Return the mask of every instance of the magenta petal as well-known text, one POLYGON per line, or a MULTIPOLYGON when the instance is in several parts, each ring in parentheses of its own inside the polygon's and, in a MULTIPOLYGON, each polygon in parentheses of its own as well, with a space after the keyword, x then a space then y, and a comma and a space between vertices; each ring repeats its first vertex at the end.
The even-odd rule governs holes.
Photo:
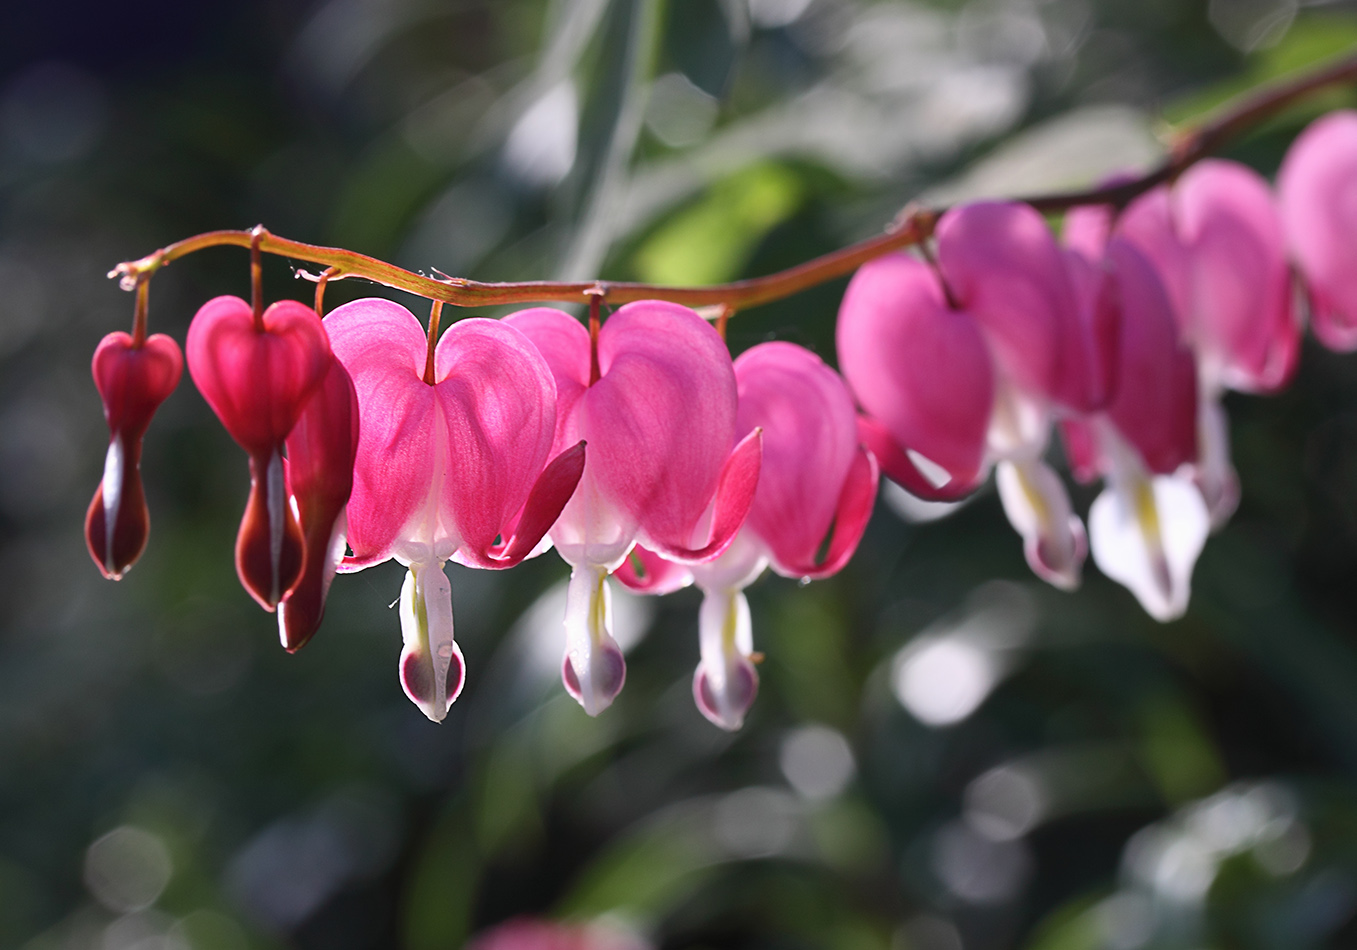
POLYGON ((581 441, 555 458, 543 471, 535 484, 515 525, 508 530, 510 539, 507 545, 502 545, 503 553, 492 553, 493 566, 511 567, 530 555, 551 528, 576 489, 586 463, 586 443, 581 441))
POLYGON ((708 323, 688 308, 660 301, 644 301, 624 306, 608 318, 599 335, 598 355, 602 378, 581 398, 591 465, 599 489, 631 513, 644 533, 660 545, 679 548, 689 543, 694 528, 710 504, 735 439, 737 395, 733 367, 724 343, 708 323))
POLYGON ((938 264, 959 306, 967 310, 984 329, 994 348, 997 365, 1021 389, 1057 400, 1081 399, 1078 381, 1066 379, 1064 348, 1079 326, 1076 305, 1060 249, 1041 215, 1028 205, 1005 202, 988 202, 962 206, 945 213, 937 225, 938 264))
POLYGON ((873 512, 878 489, 879 471, 875 457, 864 448, 859 448, 843 485, 833 521, 833 529, 823 560, 817 563, 813 559, 799 564, 784 562, 775 557, 772 562, 776 571, 787 576, 821 579, 836 573, 851 559, 873 512))
POLYGON ((533 308, 513 313, 500 321, 526 334, 546 362, 555 382, 557 394, 557 437, 553 449, 559 453, 580 441, 583 436, 577 432, 578 420, 573 408, 589 386, 590 372, 590 341, 588 332, 578 319, 555 308, 533 308))
POLYGON ((994 374, 988 349, 978 326, 968 313, 949 309, 935 275, 923 262, 895 253, 866 263, 851 280, 840 308, 837 343, 840 366, 856 398, 871 420, 860 424, 861 437, 881 463, 882 471, 919 496, 942 500, 957 498, 973 489, 983 476, 986 437, 994 398, 994 374))
POLYGON ((627 588, 638 593, 654 595, 664 595, 681 589, 692 583, 693 575, 687 566, 670 561, 640 545, 636 545, 613 575, 627 588))
POLYGON ((712 518, 709 540, 703 547, 692 549, 679 545, 665 545, 658 539, 651 537, 647 540, 659 553, 670 558, 694 563, 708 561, 717 557, 728 548, 744 524, 754 500, 759 480, 762 455, 762 433, 757 429, 744 437, 732 452, 722 469, 712 503, 712 518))
POLYGON ((440 447, 434 435, 434 389, 422 381, 426 344, 424 330, 412 313, 394 302, 373 298, 346 303, 329 314, 324 321, 335 353, 352 378, 360 409, 360 430, 352 493, 348 508, 348 541, 356 554, 344 564, 349 570, 388 559, 397 538, 427 502, 436 470, 446 471, 446 445, 440 447))
POLYGON ((1179 342, 1168 299, 1157 274, 1142 254, 1125 239, 1115 238, 1109 244, 1108 251, 1124 316, 1122 321, 1120 382, 1118 393, 1107 413, 1153 473, 1169 474, 1196 457, 1196 429, 1198 389, 1195 363, 1190 352, 1179 342))
POLYGON ((1309 291, 1315 335, 1329 348, 1346 352, 1357 348, 1357 112, 1342 109, 1314 121, 1292 144, 1277 176, 1280 208, 1291 248, 1309 291))
POLYGON ((1175 220, 1191 255, 1193 270, 1193 327, 1204 358, 1221 360, 1223 382, 1231 388, 1263 392, 1274 391, 1289 382, 1298 355, 1299 329, 1294 315, 1291 283, 1280 217, 1267 181, 1251 169, 1234 162, 1207 159, 1187 170, 1174 187, 1175 220))
POLYGON ((293 653, 309 640, 322 620, 325 602, 339 559, 343 554, 346 531, 342 520, 352 490, 354 465, 359 435, 359 409, 354 385, 342 364, 332 356, 331 367, 320 387, 308 402, 286 442, 288 455, 287 478, 289 492, 297 504, 305 545, 302 575, 280 602, 278 610, 280 635, 284 648, 293 653))
POLYGON ((153 335, 137 348, 128 334, 119 332, 106 335, 97 348, 91 363, 92 374, 102 400, 110 434, 103 477, 87 511, 85 530, 89 553, 106 578, 119 579, 142 554, 149 535, 149 519, 139 471, 142 439, 154 412, 175 388, 182 374, 183 358, 175 340, 161 334, 153 335))
POLYGON ((761 427, 763 434, 763 455, 756 495, 749 514, 748 527, 763 541, 775 563, 811 565, 833 521, 841 491, 859 446, 853 400, 841 378, 808 349, 785 342, 771 342, 752 347, 734 362, 739 391, 738 429, 742 434, 761 427))
POLYGON ((234 439, 252 456, 264 457, 279 447, 293 427, 308 398, 328 371, 330 348, 325 329, 312 309, 295 301, 278 301, 263 313, 263 333, 256 328, 250 305, 240 298, 225 296, 211 300, 198 309, 187 335, 187 361, 193 381, 234 439))
POLYGON ((1082 484, 1089 484, 1098 479, 1102 474, 1097 432, 1091 422, 1085 419, 1068 418, 1060 420, 1059 427, 1068 465, 1075 479, 1082 484))
POLYGON ((528 338, 513 327, 494 320, 475 318, 457 322, 445 332, 437 348, 437 394, 447 429, 449 465, 439 512, 462 538, 457 559, 473 566, 502 566, 490 554, 498 538, 525 504, 549 459, 556 429, 556 390, 548 365, 528 338))

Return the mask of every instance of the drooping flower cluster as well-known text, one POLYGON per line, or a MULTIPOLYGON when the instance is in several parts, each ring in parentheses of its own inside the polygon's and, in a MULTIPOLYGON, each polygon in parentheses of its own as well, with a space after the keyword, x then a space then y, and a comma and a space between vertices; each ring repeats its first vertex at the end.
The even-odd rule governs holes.
MULTIPOLYGON (((879 472, 924 499, 954 501, 979 489, 993 469, 1000 500, 1035 574, 1063 589, 1078 587, 1086 554, 1162 621, 1186 611, 1193 565, 1210 532, 1230 518, 1241 492, 1230 458, 1225 392, 1275 393, 1297 367, 1303 300, 1325 345, 1357 350, 1357 112, 1324 117, 1296 141, 1279 174, 1279 197, 1258 174, 1230 161, 1204 161, 1120 208, 1084 206, 1066 214, 1061 242, 1032 206, 997 201, 967 205, 943 214, 921 254, 890 253, 864 264, 850 283, 838 315, 837 350, 843 378, 812 352, 785 342, 762 343, 732 360, 721 335, 692 309, 657 299, 632 303, 588 327, 562 310, 530 308, 501 320, 463 319, 441 335, 390 300, 356 300, 324 317, 295 301, 263 306, 224 296, 202 306, 187 335, 187 363, 195 385, 249 459, 251 486, 234 553, 241 584, 264 609, 277 612, 282 645, 296 651, 315 633, 333 577, 393 558, 409 569, 400 598, 402 688, 431 720, 442 720, 464 684, 464 660, 454 638, 448 562, 501 570, 554 546, 571 568, 561 673, 566 688, 592 716, 609 706, 625 682, 625 660, 611 630, 609 574, 633 590, 660 595, 694 583, 703 591, 693 695, 702 714, 722 728, 739 729, 759 689, 747 587, 767 569, 802 580, 831 576, 852 557, 872 513, 879 472), (1106 483, 1083 525, 1048 455, 1057 430, 1074 478, 1106 483)), ((138 470, 143 436, 154 410, 176 386, 184 360, 172 339, 146 335, 140 316, 137 335, 110 334, 92 364, 111 434, 104 475, 85 520, 90 553, 106 576, 120 578, 144 549, 149 523, 138 470)))

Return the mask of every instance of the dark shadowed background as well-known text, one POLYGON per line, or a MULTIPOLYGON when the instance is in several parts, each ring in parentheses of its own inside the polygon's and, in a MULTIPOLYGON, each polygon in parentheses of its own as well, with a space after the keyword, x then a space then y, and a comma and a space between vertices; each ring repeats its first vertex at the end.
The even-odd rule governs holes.
MULTIPOLYGON (((998 0, 883 2, 860 0, 373 0, 97 3, 9 1, 0 32, 0 948, 52 950, 455 949, 471 934, 513 916, 603 917, 660 947, 917 950, 1354 947, 1357 937, 1357 361, 1307 344, 1297 382, 1277 399, 1228 398, 1244 503, 1199 561, 1189 615, 1161 626, 1089 565, 1081 592, 1061 595, 1032 578, 991 488, 940 521, 906 520, 887 491, 854 561, 839 577, 805 587, 770 576, 750 590, 764 688, 742 733, 721 734, 692 707, 697 593, 619 602, 619 636, 630 644, 629 684, 613 709, 590 721, 558 683, 563 565, 552 553, 505 574, 450 569, 469 685, 443 725, 428 723, 397 685, 399 567, 392 563, 336 582, 321 634, 295 657, 235 581, 231 543, 248 484, 245 460, 186 379, 152 425, 143 464, 153 523, 150 551, 121 584, 104 582, 83 549, 82 514, 101 472, 106 434, 87 363, 101 335, 130 325, 132 298, 103 276, 112 265, 198 231, 263 223, 279 234, 478 279, 607 278, 689 283, 766 273, 879 231, 909 199, 1011 194, 1087 182, 1160 155, 1157 133, 1256 83, 1357 44, 1357 8, 1292 0, 998 0)), ((153 281, 150 326, 180 338, 200 302, 248 289, 245 252, 222 248, 174 264, 153 281)), ((803 343, 830 360, 840 281, 734 318, 732 350, 773 338, 803 343)), ((1316 105, 1284 116, 1231 151, 1268 175, 1316 105)), ((267 266, 267 294, 311 298, 277 259, 267 266)), ((331 288, 331 305, 374 291, 350 281, 331 288)))

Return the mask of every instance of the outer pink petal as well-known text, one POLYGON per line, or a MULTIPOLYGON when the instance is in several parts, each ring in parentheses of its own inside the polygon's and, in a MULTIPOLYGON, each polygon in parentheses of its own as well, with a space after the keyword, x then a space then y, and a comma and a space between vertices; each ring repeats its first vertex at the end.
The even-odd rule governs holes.
POLYGON ((1184 243, 1190 249, 1193 277, 1191 302, 1194 334, 1203 359, 1219 361, 1224 385, 1248 391, 1274 391, 1288 382, 1296 364, 1300 334, 1293 310, 1292 290, 1280 217, 1267 182, 1251 168, 1225 160, 1206 160, 1186 171, 1173 188, 1175 219, 1184 243))
POLYGON ((506 541, 491 552, 495 567, 511 567, 528 557, 551 528, 572 496, 581 478, 586 462, 586 444, 581 441, 552 460, 537 480, 522 510, 511 525, 506 525, 503 531, 506 541))
POLYGON ((322 323, 312 309, 295 301, 280 301, 270 306, 263 314, 264 333, 256 330, 250 305, 240 298, 225 296, 208 301, 197 312, 187 335, 186 354, 191 376, 202 394, 234 439, 253 456, 265 456, 280 447, 308 399, 328 371, 330 348, 322 323))
POLYGON ((309 640, 320 624, 328 591, 343 550, 347 529, 341 521, 352 490, 354 464, 359 436, 359 410, 354 386, 342 364, 332 356, 329 371, 286 440, 288 490, 297 505, 305 542, 302 575, 278 605, 280 637, 286 650, 293 653, 309 640))
POLYGON ((391 556, 391 548, 428 497, 435 470, 446 466, 446 446, 441 454, 433 432, 435 389, 422 381, 426 344, 425 332, 413 314, 394 302, 374 298, 355 301, 335 309, 324 320, 334 351, 353 379, 360 407, 360 437, 354 469, 353 492, 348 506, 349 542, 356 556, 345 564, 352 568, 378 562, 391 556))
POLYGON ((492 554, 497 538, 523 506, 549 458, 556 427, 556 390, 547 363, 526 336, 512 327, 495 320, 475 318, 457 322, 444 333, 436 352, 437 395, 447 430, 448 463, 439 506, 444 523, 453 526, 461 541, 457 560, 480 567, 499 566, 492 554))
POLYGON ((1042 216, 1026 204, 996 202, 967 205, 948 212, 938 221, 937 232, 939 267, 958 304, 972 314, 992 341, 998 365, 1020 388, 1061 401, 1083 400, 1080 381, 1066 377, 1064 347, 1078 327, 1076 305, 1061 252, 1042 216))
POLYGON ((756 428, 741 440, 723 465, 710 507, 711 523, 706 544, 697 548, 665 543, 664 538, 656 538, 643 530, 639 535, 665 557, 689 563, 698 563, 712 560, 722 554, 733 542, 747 518, 759 483, 762 452, 762 432, 756 428))
MULTIPOLYGON (((1064 336, 1063 369, 1064 405, 1077 412, 1087 413, 1105 409, 1115 395, 1118 382, 1120 323, 1122 317, 1113 282, 1102 265, 1103 250, 1091 258, 1078 251, 1066 249, 1063 256, 1078 308, 1077 330, 1064 336)), ((1086 244, 1093 245, 1093 241, 1087 237, 1081 237, 1086 244)))
POLYGON ((1131 241, 1150 262, 1158 273, 1169 298, 1180 334, 1185 339, 1192 339, 1193 284, 1191 258, 1188 250, 1178 233, 1167 186, 1159 186, 1133 200, 1118 218, 1116 232, 1131 241))
POLYGON ((763 429, 763 456, 756 496, 749 514, 748 527, 765 543, 775 563, 806 574, 816 569, 815 557, 834 520, 843 486, 858 450, 856 418, 851 396, 841 378, 810 351, 790 343, 770 342, 751 348, 734 361, 739 391, 738 430, 743 434, 758 427, 763 429))
POLYGON ((983 475, 985 440, 994 398, 994 375, 989 352, 977 324, 968 313, 948 308, 935 273, 924 263, 900 253, 867 262, 851 280, 840 308, 837 336, 838 361, 851 389, 870 419, 860 425, 860 435, 890 476, 921 497, 953 499, 972 490, 983 475), (943 470, 944 478, 928 478, 919 470, 928 463, 943 470), (911 451, 926 460, 922 467, 911 451))
POLYGON ((1316 120, 1292 144, 1278 174, 1279 202, 1289 244, 1308 286, 1316 335, 1328 347, 1342 351, 1357 349, 1357 112, 1343 109, 1316 120))
POLYGON ((671 593, 689 585, 693 582, 693 575, 687 566, 668 560, 641 545, 636 545, 613 575, 628 588, 639 593, 662 595, 671 593))
POLYGON ((735 440, 736 386, 732 364, 724 343, 710 325, 689 308, 661 301, 641 301, 622 307, 603 324, 599 340, 600 379, 582 396, 576 410, 583 415, 581 436, 588 441, 588 469, 600 492, 636 520, 641 532, 657 545, 681 549, 691 543, 693 531, 710 504, 735 440))
POLYGON ((1196 457, 1196 423, 1198 390, 1195 363, 1190 352, 1179 341, 1168 298, 1154 269, 1134 245, 1115 237, 1107 246, 1122 312, 1120 384, 1116 398, 1108 410, 1111 420, 1135 448, 1151 472, 1169 474, 1196 457))
POLYGON ((551 308, 532 308, 506 316, 501 322, 523 332, 531 341, 545 360, 553 376, 557 393, 557 435, 553 450, 560 454, 583 438, 577 431, 578 425, 574 407, 588 387, 590 374, 590 343, 588 331, 578 319, 564 312, 551 308))
POLYGON ((820 579, 838 572, 853 555, 870 519, 876 500, 879 478, 879 470, 875 457, 864 448, 859 447, 845 479, 838 499, 833 522, 833 533, 829 537, 823 560, 815 562, 816 551, 810 551, 810 557, 798 561, 782 559, 775 550, 771 564, 777 572, 790 577, 820 579))
POLYGON ((1081 483, 1088 484, 1098 479, 1102 474, 1102 470, 1097 432, 1092 423, 1086 419, 1074 418, 1061 419, 1059 425, 1067 461, 1074 478, 1081 483))

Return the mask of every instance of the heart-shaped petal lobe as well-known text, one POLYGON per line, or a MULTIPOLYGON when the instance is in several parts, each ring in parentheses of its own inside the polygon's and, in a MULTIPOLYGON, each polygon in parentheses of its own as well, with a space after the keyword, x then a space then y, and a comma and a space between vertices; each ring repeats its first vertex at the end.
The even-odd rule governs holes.
POLYGON ((262 331, 256 327, 251 306, 239 297, 222 296, 205 303, 194 317, 187 336, 187 361, 193 381, 233 438, 251 455, 265 458, 283 444, 310 396, 329 370, 330 347, 325 330, 313 309, 295 301, 277 301, 264 312, 262 331))
POLYGON ((1279 202, 1288 241, 1308 288, 1315 334, 1326 346, 1341 351, 1357 350, 1357 112, 1341 109, 1316 120, 1292 143, 1277 175, 1279 202))
POLYGON ((984 476, 985 444, 995 392, 994 372, 986 342, 971 315, 949 308, 935 274, 923 263, 900 253, 874 259, 860 268, 848 286, 839 313, 837 344, 840 366, 858 402, 870 417, 860 423, 860 437, 880 462, 883 472, 918 496, 936 500, 953 500, 973 490, 984 476))

